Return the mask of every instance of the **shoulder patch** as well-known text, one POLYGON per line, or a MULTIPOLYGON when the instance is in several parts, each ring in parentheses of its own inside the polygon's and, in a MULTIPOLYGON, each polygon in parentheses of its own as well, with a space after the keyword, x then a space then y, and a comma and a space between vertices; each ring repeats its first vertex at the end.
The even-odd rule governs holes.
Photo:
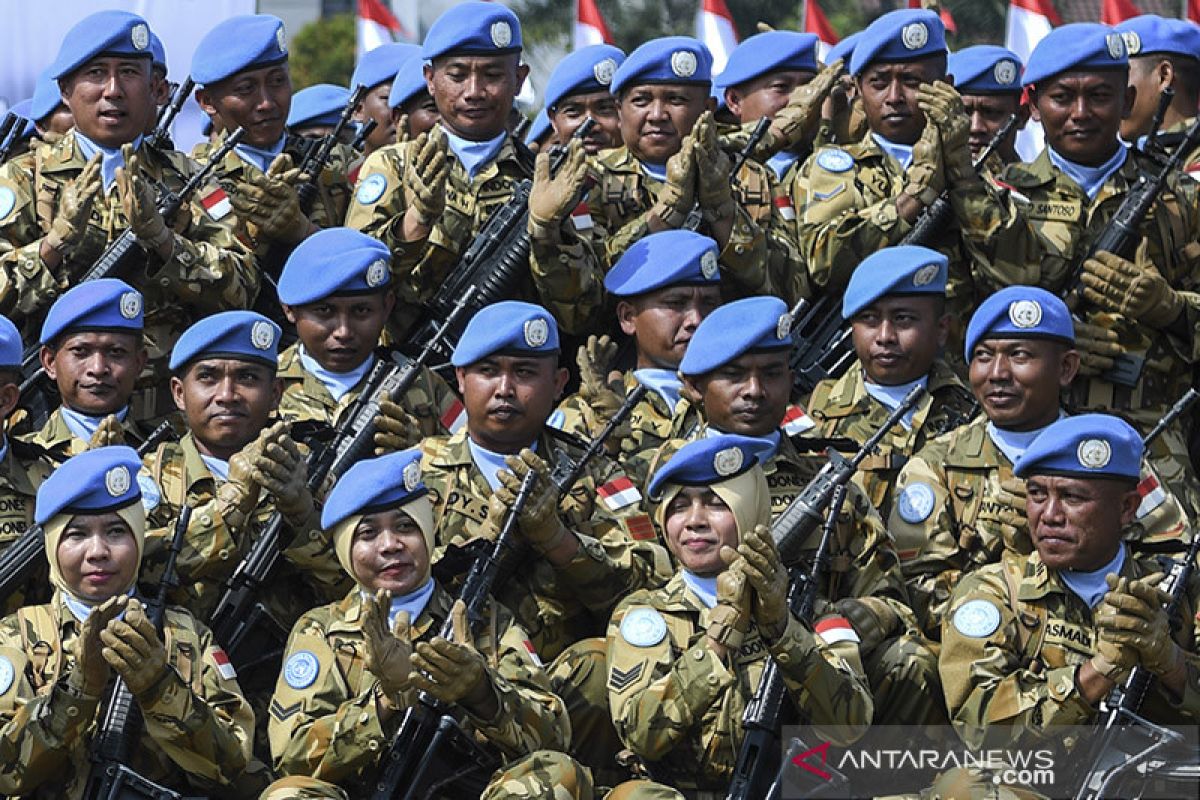
POLYGON ((356 199, 360 204, 369 205, 379 200, 387 189, 387 180, 385 176, 378 173, 374 173, 364 179, 360 182, 356 191, 356 199))
POLYGON ((666 635, 667 630, 665 621, 659 612, 652 608, 640 607, 631 610, 622 621, 620 627, 620 635, 630 644, 637 647, 651 647, 661 642, 666 635))
POLYGON ((15 670, 11 661, 5 656, 0 655, 0 695, 7 693, 12 686, 15 680, 15 670))
POLYGON ((147 513, 154 511, 160 503, 162 498, 161 491, 150 475, 143 471, 138 473, 137 480, 142 497, 142 503, 144 508, 147 513))
POLYGON ((307 688, 315 682, 320 670, 320 665, 318 659, 312 652, 305 650, 297 652, 289 657, 284 667, 284 678, 289 687, 296 690, 302 690, 307 688))
POLYGON ((967 601, 955 611, 952 621, 956 630, 963 635, 974 638, 986 638, 996 631, 1000 625, 1001 617, 999 609, 991 602, 981 599, 967 601))
POLYGON ((916 524, 922 522, 928 518, 933 510, 935 502, 935 495, 933 490, 927 483, 919 482, 905 486, 898 499, 897 510, 902 520, 911 524, 916 524))
POLYGON ((817 154, 816 165, 829 172, 838 173, 850 170, 854 164, 854 158, 846 151, 840 148, 827 148, 817 154))
POLYGON ((556 409, 547 420, 545 424, 556 429, 562 430, 566 422, 566 413, 561 409, 556 409))
POLYGON ((12 189, 6 186, 0 186, 0 219, 6 218, 12 211, 16 204, 16 194, 12 189))

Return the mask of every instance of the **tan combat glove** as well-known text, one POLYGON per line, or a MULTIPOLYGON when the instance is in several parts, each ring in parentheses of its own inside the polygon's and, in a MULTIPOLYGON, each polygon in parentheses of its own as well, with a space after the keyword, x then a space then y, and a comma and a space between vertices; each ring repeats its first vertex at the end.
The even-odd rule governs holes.
POLYGON ((459 598, 451 609, 452 639, 448 640, 439 636, 428 642, 418 643, 412 661, 415 670, 412 674, 412 684, 448 704, 459 704, 478 716, 489 717, 492 715, 477 713, 490 699, 495 703, 495 695, 489 678, 485 658, 474 646, 468 625, 465 603, 459 598))
POLYGON ((288 422, 280 421, 269 427, 260 438, 261 446, 252 463, 254 482, 275 498, 277 508, 292 528, 303 527, 312 518, 314 511, 313 498, 306 485, 307 471, 305 460, 298 446, 290 436, 288 422))
POLYGON ((905 174, 906 182, 902 192, 926 206, 933 204, 941 194, 945 185, 939 132, 936 126, 927 124, 912 150, 912 160, 905 174))
POLYGON ((57 211, 44 242, 64 258, 78 245, 85 231, 93 209, 95 200, 103 187, 100 164, 101 160, 100 154, 96 154, 87 163, 79 175, 64 187, 57 211))
POLYGON ((522 482, 531 470, 538 475, 517 522, 522 535, 538 553, 545 554, 561 544, 569 533, 558 513, 559 492, 550 479, 549 469, 545 462, 531 450, 525 449, 517 456, 508 456, 505 460, 508 469, 499 471, 498 477, 502 485, 493 494, 490 501, 489 513, 499 531, 507 514, 514 503, 522 482))
POLYGON ((364 656, 366 669, 378 679, 383 699, 395 710, 407 706, 404 697, 411 687, 412 659, 413 650, 410 635, 411 620, 407 611, 398 613, 394 626, 389 630, 388 622, 392 598, 389 590, 379 590, 376 594, 363 600, 362 619, 362 629, 364 637, 364 656))
POLYGON ((845 63, 840 59, 823 68, 812 81, 793 90, 786 106, 776 113, 766 134, 754 152, 754 158, 765 160, 784 150, 794 149, 803 144, 811 145, 816 135, 821 119, 823 105, 837 83, 845 63))
POLYGON ((901 622, 895 610, 883 599, 871 596, 854 598, 845 598, 836 602, 834 606, 838 612, 849 620, 860 639, 859 646, 860 653, 870 653, 883 641, 889 637, 901 627, 901 622))
MULTIPOLYGON (((606 335, 600 336, 590 335, 585 344, 578 349, 576 360, 580 375, 580 385, 579 394, 585 408, 584 412, 591 434, 596 435, 612 419, 623 403, 623 383, 620 373, 610 369, 618 349, 616 343, 606 335)), ((621 441, 631 435, 627 424, 621 429, 615 430, 606 443, 606 450, 613 456, 619 454, 621 441)))
POLYGON ((103 419, 88 441, 87 449, 92 450, 109 446, 124 444, 125 440, 124 431, 118 417, 114 414, 110 414, 103 419))
POLYGON ((436 126, 417 137, 416 142, 408 151, 413 159, 404 173, 403 180, 404 194, 406 205, 413 210, 420 225, 430 229, 445 210, 445 188, 450 170, 448 142, 441 127, 436 126))
POLYGON ((721 557, 731 567, 738 563, 754 593, 753 614, 754 621, 766 641, 773 642, 783 635, 787 625, 789 613, 787 602, 789 580, 768 527, 759 524, 744 536, 736 551, 728 546, 722 548, 721 557))
POLYGON ((749 628, 752 617, 752 599, 749 585, 740 563, 736 560, 717 577, 717 602, 709 614, 709 622, 706 633, 710 640, 719 644, 727 651, 736 651, 741 645, 749 628))
POLYGON ((289 244, 295 244, 303 240, 312 229, 312 224, 301 208, 295 185, 307 179, 293 163, 290 155, 285 153, 276 156, 265 173, 251 172, 230 201, 238 216, 257 227, 260 237, 289 244))
POLYGON ((1142 241, 1133 262, 1103 251, 1085 261, 1081 276, 1083 299, 1099 308, 1115 312, 1155 328, 1164 328, 1174 322, 1183 311, 1184 301, 1149 259, 1146 241, 1142 241))
POLYGON ((400 405, 390 400, 384 399, 379 403, 379 411, 374 420, 376 431, 373 437, 375 448, 375 455, 379 456, 407 449, 420 443, 423 437, 419 422, 400 405))
POLYGON ((223 519, 231 531, 242 531, 258 503, 262 487, 253 479, 254 464, 260 454, 268 429, 264 429, 255 440, 245 446, 230 459, 227 479, 219 485, 216 492, 217 506, 223 519))
POLYGON ((136 239, 149 251, 160 254, 172 245, 173 235, 158 209, 156 194, 143 175, 140 156, 134 150, 130 143, 122 146, 124 165, 116 170, 115 181, 122 208, 136 239))
POLYGON ((709 221, 730 219, 735 215, 736 207, 732 186, 734 178, 731 159, 721 148, 718 140, 715 121, 711 112, 705 112, 697 122, 693 132, 698 144, 695 154, 698 180, 697 200, 709 221))
POLYGON ((947 180, 953 185, 972 184, 981 180, 974 167, 969 144, 970 120, 960 94, 951 86, 941 81, 921 85, 918 90, 918 106, 924 112, 928 124, 934 125, 939 133, 947 180))
POLYGON ((1178 668, 1182 662, 1182 651, 1172 638, 1172 631, 1165 607, 1170 598, 1168 594, 1157 587, 1163 578, 1163 573, 1157 573, 1134 581, 1111 573, 1105 577, 1110 590, 1105 596, 1095 620, 1097 628, 1105 640, 1135 651, 1139 664, 1156 676, 1163 676, 1178 668))
POLYGON ((168 673, 166 648, 146 614, 144 606, 138 599, 121 596, 117 600, 127 607, 124 620, 112 619, 101 633, 101 639, 104 645, 102 653, 109 666, 117 672, 137 699, 152 699, 152 691, 168 673))
POLYGON ((1079 374, 1087 376, 1099 375, 1115 367, 1115 360, 1126 352, 1121 344, 1117 333, 1110 329, 1074 320, 1075 350, 1079 353, 1080 359, 1079 374))
POLYGON ((997 529, 1007 548, 1019 553, 1028 554, 1032 551, 1032 541, 1029 534, 1026 507, 1027 490, 1025 480, 1010 476, 1000 482, 999 490, 989 497, 990 502, 985 510, 980 511, 979 521, 992 523, 997 529))
POLYGON ((109 680, 110 672, 109 665, 104 656, 101 634, 112 620, 116 618, 125 607, 126 596, 112 597, 93 610, 81 625, 81 631, 73 646, 75 665, 67 677, 68 684, 79 693, 88 697, 98 697, 104 690, 109 680))
POLYGON ((698 146, 692 135, 684 138, 680 151, 668 159, 666 167, 666 181, 660 188, 655 202, 650 211, 650 215, 657 216, 667 227, 680 228, 695 203, 697 178, 697 168, 695 151, 698 146))
POLYGON ((533 238, 544 241, 557 241, 559 226, 573 211, 584 191, 588 176, 586 153, 580 140, 571 140, 568 144, 567 157, 553 178, 550 174, 551 155, 549 151, 540 152, 536 157, 534 177, 528 203, 529 212, 528 231, 533 238))
POLYGON ((411 140, 409 132, 409 116, 406 114, 402 114, 396 123, 394 143, 399 144, 404 144, 411 140))

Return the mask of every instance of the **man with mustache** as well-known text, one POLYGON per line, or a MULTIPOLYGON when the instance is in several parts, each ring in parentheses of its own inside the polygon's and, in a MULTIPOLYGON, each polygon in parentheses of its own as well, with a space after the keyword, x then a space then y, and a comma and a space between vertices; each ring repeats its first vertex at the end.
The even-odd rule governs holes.
POLYGON ((377 126, 364 141, 363 158, 384 146, 396 142, 397 126, 389 104, 392 87, 400 69, 409 58, 421 52, 418 45, 403 43, 388 43, 373 48, 359 58, 350 82, 350 88, 353 92, 360 85, 368 87, 366 97, 355 110, 353 119, 362 126, 373 119, 377 126))
POLYGON ((938 252, 917 245, 885 248, 867 257, 854 272, 843 298, 842 315, 851 322, 852 339, 858 360, 841 378, 822 380, 804 405, 816 424, 816 434, 828 438, 845 438, 860 447, 880 426, 914 386, 920 386, 927 391, 915 409, 895 426, 854 477, 884 519, 891 510, 892 489, 901 468, 910 456, 932 438, 966 423, 976 411, 973 396, 939 355, 948 335, 949 321, 944 304, 948 259, 938 252))
POLYGON ((600 151, 620 146, 621 138, 616 101, 609 89, 616 71, 625 60, 625 53, 613 45, 599 44, 577 50, 564 57, 555 68, 548 81, 544 98, 546 113, 556 141, 565 143, 588 118, 596 124, 583 140, 583 146, 589 156, 596 156, 600 151))
POLYGON ((970 131, 968 141, 972 158, 977 159, 1013 113, 1017 115, 1017 123, 995 150, 998 165, 1007 165, 1021 161, 1015 147, 1016 132, 1024 127, 1030 116, 1029 106, 1024 103, 1021 79, 1022 63, 1016 54, 1005 48, 993 45, 975 45, 950 54, 947 65, 947 73, 956 89, 962 96, 964 108, 970 119, 970 131))
MULTIPOLYGON (((997 293, 982 304, 968 325, 966 350, 971 388, 984 413, 975 420, 928 443, 905 464, 896 483, 888 527, 895 539, 915 611, 926 636, 937 639, 953 587, 966 575, 987 564, 997 563, 1006 549, 1029 554, 1023 486, 1013 479, 1012 466, 1044 429, 1064 415, 1060 399, 1062 390, 1070 385, 1079 368, 1072 321, 1063 301, 1036 287, 1014 286, 997 293)), ((1146 471, 1141 489, 1147 498, 1126 533, 1127 538, 1178 544, 1186 522, 1176 500, 1158 489, 1158 479, 1146 471)))

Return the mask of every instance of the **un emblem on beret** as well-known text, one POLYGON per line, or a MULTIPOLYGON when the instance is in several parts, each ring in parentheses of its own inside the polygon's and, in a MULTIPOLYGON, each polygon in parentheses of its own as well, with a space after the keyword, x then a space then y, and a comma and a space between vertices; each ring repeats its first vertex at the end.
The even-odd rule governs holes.
POLYGON ((1012 60, 1004 59, 996 63, 993 70, 994 79, 998 84, 1005 85, 1013 84, 1017 76, 1017 66, 1012 60))
POLYGON ((132 43, 135 49, 140 50, 146 49, 150 42, 149 31, 147 25, 140 23, 132 27, 131 36, 132 43))
POLYGON ((793 316, 789 313, 785 313, 779 316, 777 321, 775 334, 777 339, 782 340, 786 339, 790 333, 793 323, 793 316))
POLYGON ((602 85, 607 86, 611 83, 617 68, 615 60, 611 58, 604 58, 593 66, 593 74, 597 82, 602 85))
POLYGON ((1106 35, 1106 42, 1109 55, 1115 60, 1121 59, 1126 53, 1125 42, 1120 33, 1113 33, 1106 35))
POLYGON ((493 23, 490 29, 490 35, 494 45, 498 48, 506 48, 512 43, 512 31, 509 23, 503 20, 493 23))
POLYGON ((276 42, 280 53, 286 55, 288 52, 285 31, 281 25, 276 31, 276 42))
POLYGON ((407 492, 413 492, 421 482, 420 466, 419 461, 411 461, 404 469, 402 475, 404 487, 407 492))
POLYGON ((692 52, 685 50, 679 50, 672 53, 670 60, 671 67, 674 74, 681 78, 689 78, 695 74, 697 67, 697 58, 692 52))
POLYGON ((901 40, 904 47, 910 50, 918 50, 926 45, 929 37, 928 30, 925 24, 921 22, 915 22, 903 27, 901 34, 901 40))
POLYGON ((549 327, 545 319, 539 318, 535 318, 525 322, 524 327, 524 336, 527 346, 531 348, 538 348, 544 345, 548 341, 549 335, 549 327))
POLYGON ((140 294, 136 292, 130 291, 122 294, 120 298, 119 305, 120 312, 123 317, 130 320, 135 319, 142 310, 142 298, 140 294))
POLYGON ((701 254, 700 263, 700 268, 702 275, 706 280, 710 280, 716 276, 718 271, 718 260, 716 255, 713 251, 709 250, 701 254))
POLYGON ((1101 469, 1110 463, 1112 453, 1110 444, 1105 439, 1094 438, 1081 441, 1077 448, 1077 459, 1082 466, 1089 469, 1101 469))
POLYGON ((250 339, 253 346, 260 350, 269 350, 274 343, 275 333, 270 323, 263 321, 259 321, 254 323, 251 329, 250 339))
POLYGON ((131 477, 128 469, 124 466, 117 466, 108 470, 105 474, 105 487, 107 492, 113 497, 119 497, 125 494, 129 489, 131 485, 131 477))
POLYGON ((936 264, 929 264, 918 269, 914 274, 912 280, 912 284, 917 287, 928 285, 936 278, 940 267, 936 264))
POLYGON ((1033 300, 1018 300, 1009 305, 1008 315, 1011 322, 1015 327, 1023 329, 1034 328, 1041 322, 1043 314, 1040 304, 1033 300))
POLYGON ((1137 54, 1142 50, 1142 45, 1139 34, 1133 31, 1125 31, 1120 34, 1124 42, 1127 53, 1132 56, 1137 54))
POLYGON ((744 462, 744 456, 742 450, 737 447, 729 447, 718 452, 714 455, 713 462, 713 468, 715 473, 721 477, 725 477, 735 474, 741 469, 744 462))
POLYGON ((365 281, 369 287, 374 288, 382 284, 387 280, 388 274, 388 266, 384 259, 378 259, 368 266, 365 276, 365 281))

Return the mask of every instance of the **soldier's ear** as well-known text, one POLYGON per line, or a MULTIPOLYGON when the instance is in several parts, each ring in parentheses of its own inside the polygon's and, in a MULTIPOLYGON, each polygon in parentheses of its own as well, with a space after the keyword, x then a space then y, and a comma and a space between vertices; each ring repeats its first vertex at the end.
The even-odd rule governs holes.
POLYGON ((274 412, 278 407, 281 401, 284 388, 282 379, 277 376, 273 379, 272 388, 272 395, 271 410, 274 412))
POLYGON ((1136 87, 1131 84, 1127 83, 1125 89, 1125 95, 1121 118, 1125 119, 1129 117, 1132 111, 1133 106, 1136 99, 1137 91, 1136 87))
POLYGON ((1078 372, 1080 364, 1080 357, 1078 351, 1072 347, 1064 349, 1062 356, 1061 365, 1060 378, 1059 382, 1061 387, 1065 388, 1071 385, 1078 372))
POLYGON ((630 336, 635 336, 636 332, 636 324, 635 320, 637 313, 637 309, 631 302, 624 300, 619 300, 615 309, 618 322, 623 333, 630 336))
POLYGON ((212 96, 207 88, 202 87, 196 89, 194 96, 197 103, 205 113, 211 116, 219 112, 213 102, 212 96))
MULTIPOLYGON (((20 400, 20 389, 19 384, 15 381, 7 380, 0 387, 0 420, 6 420, 11 413, 15 410, 20 400)), ((19 380, 19 375, 14 376, 19 380)))
POLYGON ((177 409, 182 412, 185 411, 183 384, 180 376, 172 376, 169 383, 173 401, 177 409))
POLYGON ((681 391, 681 395, 694 405, 698 407, 702 406, 702 393, 692 377, 680 375, 682 383, 681 391))

